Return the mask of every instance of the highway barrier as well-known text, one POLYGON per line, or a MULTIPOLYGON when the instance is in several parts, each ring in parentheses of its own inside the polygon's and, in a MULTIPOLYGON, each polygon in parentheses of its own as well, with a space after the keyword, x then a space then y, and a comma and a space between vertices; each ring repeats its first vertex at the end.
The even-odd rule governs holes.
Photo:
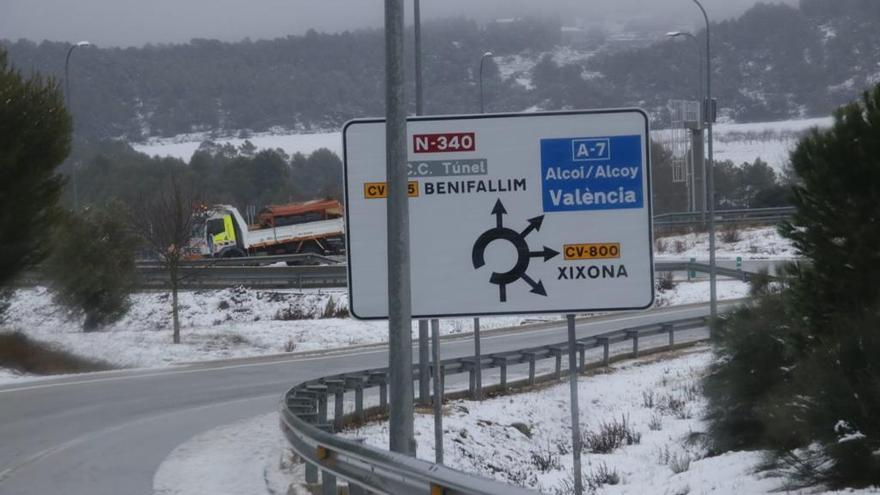
MULTIPOLYGON (((337 478, 347 480, 350 493, 419 494, 479 494, 490 495, 535 493, 527 490, 459 471, 440 465, 365 445, 357 441, 335 435, 349 422, 364 423, 368 413, 385 414, 388 409, 388 368, 381 368, 330 376, 297 384, 284 395, 280 409, 281 428, 293 449, 306 463, 306 483, 318 483, 319 472, 324 493, 337 493, 337 478), (373 388, 378 389, 379 406, 370 411, 364 408, 364 391, 373 388), (347 397, 354 400, 355 409, 353 415, 345 416, 342 409, 347 397), (331 397, 334 413, 331 421, 327 412, 331 397)), ((508 383, 508 366, 528 364, 528 375, 524 385, 531 386, 542 379, 536 375, 536 362, 544 360, 554 360, 554 371, 546 379, 559 380, 569 372, 562 368, 563 356, 567 354, 568 341, 555 344, 484 355, 478 360, 471 357, 442 360, 438 370, 431 371, 445 385, 447 376, 465 373, 469 375, 469 395, 476 398, 475 374, 494 367, 500 371, 500 383, 483 386, 483 391, 505 391, 512 385, 508 383)), ((706 317, 695 317, 621 329, 576 340, 579 353, 578 371, 583 372, 590 366, 610 364, 612 345, 631 341, 627 355, 638 358, 642 339, 656 335, 665 336, 659 348, 675 348, 675 332, 706 327, 706 317), (589 366, 586 359, 588 349, 601 349, 601 359, 589 366)), ((420 379, 418 366, 413 366, 414 380, 420 379)))

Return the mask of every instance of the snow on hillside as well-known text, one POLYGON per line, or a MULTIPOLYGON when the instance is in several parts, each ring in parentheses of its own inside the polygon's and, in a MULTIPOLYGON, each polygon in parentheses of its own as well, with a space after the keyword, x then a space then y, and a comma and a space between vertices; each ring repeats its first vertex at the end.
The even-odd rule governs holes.
MULTIPOLYGON (((736 234, 731 233, 725 234, 725 226, 719 226, 716 232, 716 258, 730 260, 740 257, 744 260, 783 259, 789 259, 799 257, 797 253, 788 240, 780 236, 775 227, 747 228, 736 228, 736 234), (735 235, 740 240, 734 240, 730 237, 735 235)), ((707 260, 709 255, 708 244, 708 233, 702 232, 671 236, 656 237, 654 244, 655 258, 659 260, 668 259, 682 259, 695 258, 699 260, 707 260)))
MULTIPOLYGON (((714 156, 716 160, 731 160, 737 165, 760 158, 780 173, 788 162, 789 154, 800 137, 811 127, 828 128, 832 123, 831 117, 774 122, 737 124, 733 123, 718 124, 714 129, 714 156)), ((340 132, 328 132, 309 134, 287 134, 276 132, 255 134, 247 139, 259 149, 279 148, 291 155, 298 152, 308 155, 320 148, 327 148, 342 157, 342 138, 340 132)), ((131 144, 136 150, 150 155, 171 156, 188 161, 203 141, 210 138, 205 132, 162 139, 153 139, 144 144, 131 144)), ((531 87, 530 71, 534 64, 533 60, 518 55, 497 58, 502 77, 513 78, 527 88, 531 87)), ((578 52, 560 51, 551 53, 555 57, 566 59, 578 56, 586 58, 591 55, 578 52)), ((213 138, 214 143, 223 144, 229 143, 237 147, 244 142, 245 138, 213 138)), ((652 130, 652 138, 664 143, 669 139, 669 130, 652 130)), ((585 77, 592 77, 596 74, 585 74, 585 77)), ((539 109, 533 108, 526 111, 535 111, 539 109)))
MULTIPOLYGON (((789 161, 789 155, 800 138, 810 129, 816 127, 822 129, 830 127, 833 121, 830 117, 770 122, 746 123, 718 123, 713 129, 713 156, 716 161, 731 160, 736 166, 746 162, 751 163, 760 158, 778 172, 782 172, 789 161)), ((670 130, 662 129, 652 131, 653 138, 665 144, 670 138, 670 130)))
MULTIPOLYGON (((707 426, 703 420, 706 403, 701 391, 700 381, 712 359, 709 349, 703 346, 679 353, 673 360, 655 356, 614 365, 610 371, 579 378, 581 437, 597 439, 583 450, 582 464, 586 488, 593 488, 598 494, 757 494, 774 493, 782 488, 784 479, 755 471, 763 459, 763 452, 730 452, 711 457, 700 439, 707 426), (597 437, 603 431, 608 432, 613 425, 626 432, 620 445, 604 452, 597 437)), ((443 419, 445 465, 452 468, 553 494, 573 494, 569 385, 566 381, 527 393, 488 399, 481 402, 466 400, 448 401, 443 419)), ((433 416, 429 413, 417 413, 415 419, 417 457, 430 461, 434 459, 433 416)), ((388 422, 372 424, 346 432, 348 437, 365 439, 367 444, 386 450, 388 442, 388 422)), ((878 493, 871 489, 844 493, 878 493)))
POLYGON ((290 155, 298 152, 308 155, 320 148, 327 148, 342 158, 342 138, 340 132, 322 132, 324 133, 301 134, 267 133, 254 134, 247 138, 211 138, 204 133, 183 135, 167 139, 153 139, 144 144, 132 144, 133 148, 138 151, 150 155, 171 156, 188 162, 193 154, 199 147, 202 142, 209 139, 219 144, 231 144, 237 148, 247 140, 259 149, 271 149, 280 148, 290 155))

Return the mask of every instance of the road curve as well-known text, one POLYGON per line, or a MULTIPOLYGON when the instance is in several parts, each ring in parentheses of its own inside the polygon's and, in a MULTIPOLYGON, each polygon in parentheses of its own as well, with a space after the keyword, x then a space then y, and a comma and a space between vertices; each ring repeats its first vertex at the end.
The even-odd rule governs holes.
MULTIPOLYGON (((235 421, 276 410, 281 394, 294 383, 331 374, 387 366, 386 348, 380 347, 306 357, 278 356, 188 365, 165 369, 129 370, 85 374, 0 387, 0 495, 88 495, 151 494, 153 475, 164 458, 177 446, 198 433, 235 421)), ((625 327, 657 322, 665 319, 701 316, 708 313, 708 305, 693 305, 600 317, 578 326, 578 336, 583 337, 625 327)), ((566 341, 564 321, 557 326, 494 333, 483 338, 482 348, 485 354, 566 341)), ((442 348, 444 358, 471 355, 473 346, 469 337, 443 341, 442 348)))

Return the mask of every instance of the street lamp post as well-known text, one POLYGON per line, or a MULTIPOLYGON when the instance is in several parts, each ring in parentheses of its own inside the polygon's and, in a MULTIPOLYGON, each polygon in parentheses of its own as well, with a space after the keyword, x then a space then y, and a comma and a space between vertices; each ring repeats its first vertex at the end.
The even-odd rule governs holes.
POLYGON ((484 105, 483 82, 483 71, 484 63, 485 59, 493 57, 493 52, 485 52, 482 56, 480 60, 479 79, 479 87, 480 113, 484 113, 484 105))
POLYGON ((704 107, 704 113, 707 130, 707 144, 708 148, 707 167, 708 210, 709 218, 708 226, 709 232, 710 295, 710 311, 713 322, 717 317, 716 276, 715 253, 715 217, 713 153, 713 105, 711 89, 711 71, 710 34, 710 24, 707 12, 699 0, 692 0, 699 8, 703 16, 706 27, 706 101, 704 107))
MULTIPOLYGON (((87 41, 79 41, 78 43, 72 44, 67 52, 65 63, 64 75, 65 85, 65 94, 66 106, 72 117, 72 110, 70 104, 71 95, 70 90, 69 63, 72 52, 78 47, 82 47, 91 46, 91 43, 87 41)), ((74 209, 78 211, 78 198, 77 175, 76 165, 72 165, 72 171, 74 203, 74 209)))

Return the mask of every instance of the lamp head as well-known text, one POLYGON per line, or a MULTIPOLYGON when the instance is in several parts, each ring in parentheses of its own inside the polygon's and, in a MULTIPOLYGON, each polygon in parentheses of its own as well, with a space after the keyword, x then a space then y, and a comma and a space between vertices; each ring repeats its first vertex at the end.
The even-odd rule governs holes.
POLYGON ((75 42, 75 46, 80 47, 93 46, 91 45, 93 44, 88 41, 80 41, 76 43, 75 42))

